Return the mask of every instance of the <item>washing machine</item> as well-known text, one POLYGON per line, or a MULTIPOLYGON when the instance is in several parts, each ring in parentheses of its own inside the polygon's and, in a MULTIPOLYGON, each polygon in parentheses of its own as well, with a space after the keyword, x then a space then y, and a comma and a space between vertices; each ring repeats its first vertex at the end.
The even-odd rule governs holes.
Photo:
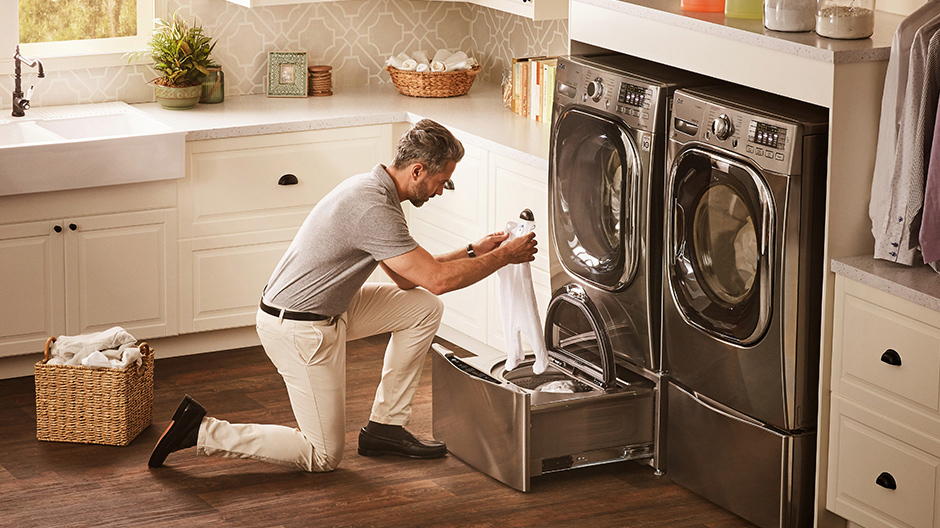
POLYGON ((669 371, 667 453, 669 477, 761 527, 808 526, 812 525, 820 334, 828 115, 823 108, 743 87, 726 85, 676 91, 669 133, 664 262, 663 345, 665 366, 669 371))
POLYGON ((570 328, 598 329, 599 335, 587 339, 611 350, 615 360, 657 374, 661 369, 661 274, 665 147, 669 108, 676 88, 703 85, 714 80, 626 55, 571 56, 558 61, 550 151, 549 178, 550 231, 552 258, 551 282, 554 295, 546 314, 547 346, 560 350, 566 347, 557 336, 571 334, 570 328))

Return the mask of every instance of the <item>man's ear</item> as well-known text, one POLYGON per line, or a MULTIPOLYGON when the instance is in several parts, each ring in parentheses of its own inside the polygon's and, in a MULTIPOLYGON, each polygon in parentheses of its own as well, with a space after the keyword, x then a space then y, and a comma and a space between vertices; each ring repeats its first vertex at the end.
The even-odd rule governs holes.
POLYGON ((413 178, 411 179, 418 180, 420 171, 426 169, 426 168, 422 163, 418 162, 411 165, 410 171, 410 176, 413 178))

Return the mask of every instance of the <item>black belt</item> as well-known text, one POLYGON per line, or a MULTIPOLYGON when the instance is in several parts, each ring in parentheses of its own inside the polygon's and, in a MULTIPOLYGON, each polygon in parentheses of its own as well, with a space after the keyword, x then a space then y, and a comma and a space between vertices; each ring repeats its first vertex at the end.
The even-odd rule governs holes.
POLYGON ((261 300, 260 305, 260 309, 266 313, 275 317, 280 317, 284 319, 307 321, 318 321, 330 319, 330 316, 327 316, 309 312, 299 312, 275 308, 266 304, 261 300))

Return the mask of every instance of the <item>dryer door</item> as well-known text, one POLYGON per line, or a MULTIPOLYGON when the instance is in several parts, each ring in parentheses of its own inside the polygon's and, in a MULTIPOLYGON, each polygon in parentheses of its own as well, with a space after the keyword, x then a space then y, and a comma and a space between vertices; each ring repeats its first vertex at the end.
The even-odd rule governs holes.
POLYGON ((667 220, 666 272, 673 300, 686 322, 718 338, 743 346, 751 345, 759 341, 767 329, 771 315, 773 242, 775 215, 772 193, 763 179, 754 168, 744 162, 693 147, 680 152, 673 164, 668 185, 670 214, 667 220))
POLYGON ((638 150, 626 127, 610 116, 604 117, 588 110, 575 107, 564 111, 556 121, 551 143, 550 194, 552 236, 560 261, 567 272, 605 290, 616 291, 626 287, 636 275, 639 247, 637 223, 640 169, 638 150))

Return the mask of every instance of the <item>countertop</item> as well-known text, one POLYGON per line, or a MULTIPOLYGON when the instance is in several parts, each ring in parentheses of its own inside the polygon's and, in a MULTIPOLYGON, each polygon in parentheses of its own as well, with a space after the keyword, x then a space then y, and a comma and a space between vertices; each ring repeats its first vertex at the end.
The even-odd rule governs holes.
POLYGON ((874 258, 869 255, 852 257, 834 259, 831 263, 831 270, 835 273, 936 311, 940 311, 940 275, 927 265, 910 267, 874 258))
POLYGON ((550 125, 519 116, 502 107, 501 86, 484 83, 477 80, 467 95, 449 98, 418 98, 400 95, 391 83, 352 88, 334 88, 334 95, 325 97, 283 98, 270 98, 263 94, 228 97, 220 104, 200 104, 189 110, 167 110, 154 103, 139 104, 134 107, 175 128, 187 131, 187 141, 401 122, 414 123, 423 118, 430 118, 448 127, 461 140, 536 167, 548 169, 550 125))
POLYGON ((685 29, 812 59, 835 64, 887 60, 890 52, 891 43, 898 24, 906 17, 882 11, 876 11, 874 33, 870 38, 854 40, 844 40, 821 37, 812 31, 795 33, 772 31, 765 28, 761 20, 726 18, 723 13, 706 13, 682 11, 679 0, 575 0, 575 3, 585 4, 631 15, 685 29))

